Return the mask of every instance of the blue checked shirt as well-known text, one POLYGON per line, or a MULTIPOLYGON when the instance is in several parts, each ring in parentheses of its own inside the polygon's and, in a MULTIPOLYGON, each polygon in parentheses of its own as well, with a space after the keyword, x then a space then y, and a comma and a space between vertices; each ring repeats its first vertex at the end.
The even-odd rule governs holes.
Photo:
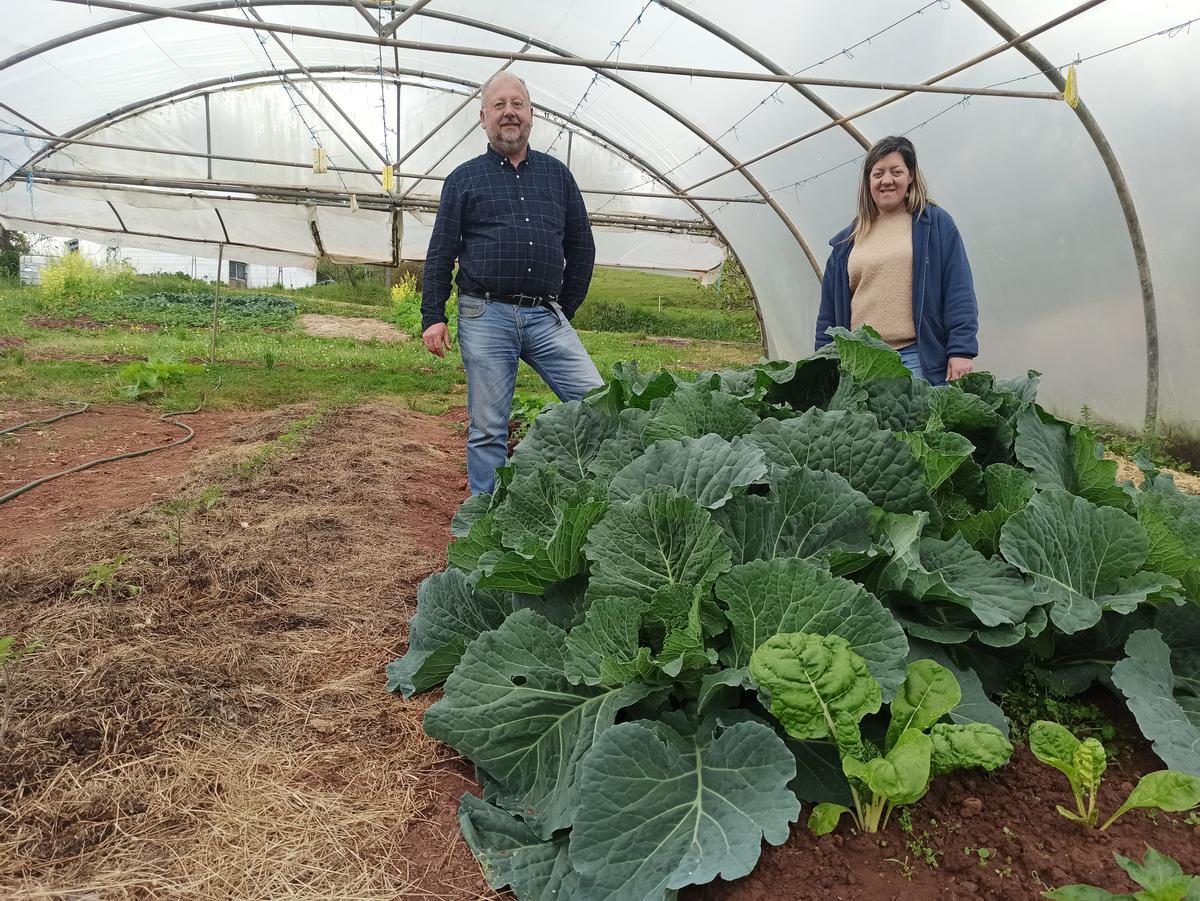
POLYGON ((570 171, 558 159, 531 149, 516 169, 489 145, 485 154, 459 165, 446 179, 427 252, 423 278, 422 309, 423 329, 446 320, 445 311, 455 259, 459 267, 456 281, 460 294, 556 296, 564 313, 569 319, 584 299, 591 280, 596 248, 582 196, 570 171))

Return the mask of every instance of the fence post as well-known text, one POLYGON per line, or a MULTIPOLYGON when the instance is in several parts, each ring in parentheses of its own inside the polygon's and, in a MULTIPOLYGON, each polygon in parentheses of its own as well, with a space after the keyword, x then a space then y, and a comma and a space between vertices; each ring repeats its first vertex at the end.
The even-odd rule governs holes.
POLYGON ((219 244, 213 308, 213 313, 210 354, 209 363, 214 365, 217 339, 218 327, 219 298, 222 274, 223 254, 223 244, 219 244))

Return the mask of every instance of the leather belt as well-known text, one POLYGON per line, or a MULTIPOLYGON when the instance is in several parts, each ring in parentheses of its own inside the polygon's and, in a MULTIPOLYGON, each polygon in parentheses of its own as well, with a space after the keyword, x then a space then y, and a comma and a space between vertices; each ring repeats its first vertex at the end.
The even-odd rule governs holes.
POLYGON ((525 294, 503 295, 489 293, 483 294, 486 300, 493 301, 525 307, 546 306, 557 299, 557 295, 529 295, 525 294))

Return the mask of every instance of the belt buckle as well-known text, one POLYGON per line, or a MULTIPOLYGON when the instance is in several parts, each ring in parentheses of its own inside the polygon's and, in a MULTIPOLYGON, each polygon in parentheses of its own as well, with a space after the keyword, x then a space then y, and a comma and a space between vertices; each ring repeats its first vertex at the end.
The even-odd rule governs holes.
POLYGON ((518 305, 524 307, 535 307, 541 305, 542 299, 540 296, 535 296, 523 294, 513 295, 517 300, 518 305))

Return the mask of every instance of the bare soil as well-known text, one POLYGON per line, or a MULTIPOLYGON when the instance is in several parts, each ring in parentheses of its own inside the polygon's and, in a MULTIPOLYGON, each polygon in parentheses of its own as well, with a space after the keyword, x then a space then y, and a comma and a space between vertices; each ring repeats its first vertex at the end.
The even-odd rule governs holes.
MULTIPOLYGON (((253 414, 204 412, 178 417, 195 431, 195 437, 186 444, 155 453, 99 466, 47 482, 0 506, 0 559, 7 559, 34 548, 68 524, 93 518, 109 510, 123 510, 174 495, 182 475, 212 448, 230 442, 230 433, 253 414)), ((0 496, 46 475, 92 460, 168 443, 184 436, 184 431, 160 419, 161 412, 145 406, 91 406, 86 412, 43 426, 34 425, 0 437, 0 496)), ((0 407, 0 429, 63 412, 71 407, 7 403, 0 407)))
MULTIPOLYGON (((299 444, 278 441, 315 408, 302 405, 220 423, 225 430, 164 483, 133 477, 124 496, 98 487, 90 494, 108 504, 51 517, 55 532, 0 566, 0 632, 47 646, 15 668, 11 712, 0 748, 0 897, 84 899, 497 899, 460 837, 455 815, 461 793, 478 790, 469 764, 423 734, 420 720, 438 692, 407 701, 384 692, 383 667, 404 649, 418 581, 445 566, 450 519, 466 493, 461 409, 436 418, 377 403, 323 414, 299 444), (187 513, 178 546, 166 537, 176 524, 153 501, 162 494, 187 495, 220 484, 224 495, 211 510, 187 513), (128 554, 109 585, 81 591, 88 565, 128 554), (269 461, 253 470, 235 468, 253 457, 269 461)), ((895 817, 881 836, 811 836, 801 819, 786 846, 765 849, 755 873, 733 884, 718 882, 681 893, 689 901, 759 901, 763 899, 1033 899, 1046 887, 1081 881, 1128 892, 1111 852, 1141 857, 1147 843, 1200 873, 1200 834, 1180 816, 1132 812, 1105 834, 1087 834, 1053 810, 1071 801, 1065 779, 1018 748, 1012 764, 991 775, 965 773, 941 779, 912 811, 910 832, 895 817)), ((1099 808, 1111 812, 1139 774, 1161 767, 1140 741, 1110 768, 1099 808)), ((33 467, 34 447, 63 456, 68 446, 43 435, 23 450, 33 467)), ((159 437, 151 416, 138 439, 159 437)), ((8 410, 12 422, 30 410, 8 410)))
MULTIPOLYGON (((896 818, 878 835, 854 834, 845 821, 836 833, 816 839, 805 825, 809 811, 805 810, 786 845, 765 849, 756 871, 735 883, 716 882, 680 894, 687 901, 763 901, 787 897, 799 901, 905 901, 988 899, 1019 901, 1038 898, 1043 890, 1083 882, 1127 894, 1135 889, 1114 861, 1113 852, 1141 860, 1147 844, 1177 859, 1188 873, 1200 873, 1200 827, 1188 825, 1179 815, 1159 815, 1156 822, 1143 812, 1130 812, 1103 833, 1075 825, 1056 813, 1055 804, 1075 809, 1066 777, 1037 761, 1024 746, 1017 748, 1012 761, 992 774, 959 773, 934 781, 930 793, 911 809, 907 830, 896 818)), ((1110 763, 1098 805, 1102 822, 1121 804, 1139 776, 1164 767, 1150 752, 1141 749, 1110 763)))
POLYGON ((297 323, 308 334, 320 337, 348 337, 364 341, 373 339, 390 343, 408 341, 410 336, 389 323, 369 318, 358 318, 316 314, 303 314, 298 317, 297 323))

